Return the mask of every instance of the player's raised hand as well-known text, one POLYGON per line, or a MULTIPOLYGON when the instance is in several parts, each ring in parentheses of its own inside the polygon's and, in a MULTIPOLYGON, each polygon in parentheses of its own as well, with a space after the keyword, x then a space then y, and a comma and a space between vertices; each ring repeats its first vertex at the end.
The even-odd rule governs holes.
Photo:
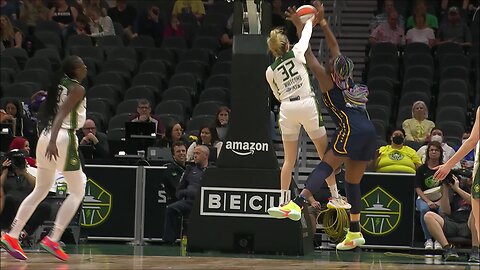
POLYGON ((317 9, 317 12, 315 16, 315 22, 317 22, 317 23, 324 19, 324 8, 323 3, 317 0, 316 0, 313 2, 313 6, 317 9))
POLYGON ((291 7, 293 6, 289 7, 288 7, 286 11, 285 10, 286 19, 291 21, 295 26, 299 26, 303 24, 302 23, 301 20, 296 11, 296 7, 295 6, 291 7))

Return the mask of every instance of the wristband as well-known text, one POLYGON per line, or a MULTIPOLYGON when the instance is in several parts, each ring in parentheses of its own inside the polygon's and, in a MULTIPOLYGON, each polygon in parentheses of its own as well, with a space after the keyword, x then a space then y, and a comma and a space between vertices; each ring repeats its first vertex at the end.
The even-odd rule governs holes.
POLYGON ((319 23, 320 26, 323 27, 327 25, 327 21, 324 19, 322 19, 319 23))

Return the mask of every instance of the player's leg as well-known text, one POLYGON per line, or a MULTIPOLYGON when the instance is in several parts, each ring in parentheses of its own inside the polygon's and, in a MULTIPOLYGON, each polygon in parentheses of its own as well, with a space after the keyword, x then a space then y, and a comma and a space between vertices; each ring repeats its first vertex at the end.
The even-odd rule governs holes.
POLYGON ((68 260, 68 256, 60 247, 59 242, 65 229, 70 223, 73 217, 77 212, 80 205, 83 200, 85 192, 86 178, 82 170, 78 170, 74 171, 64 171, 63 174, 64 175, 68 190, 68 195, 58 211, 54 225, 48 236, 44 237, 41 242, 41 246, 46 250, 61 260, 65 261, 68 260))
POLYGON ((360 229, 360 217, 361 197, 360 182, 367 166, 368 162, 364 161, 360 161, 348 159, 345 163, 346 167, 345 180, 345 186, 347 198, 351 205, 350 214, 350 227, 349 231, 346 236, 345 240, 337 245, 337 249, 342 250, 349 250, 364 244, 365 240, 362 235, 360 229))
POLYGON ((37 173, 36 184, 33 191, 25 199, 20 206, 16 215, 12 223, 10 231, 1 237, 1 244, 9 254, 18 259, 23 260, 28 259, 20 246, 18 242, 18 238, 25 225, 32 215, 39 204, 47 195, 54 181, 55 169, 38 168, 37 173))

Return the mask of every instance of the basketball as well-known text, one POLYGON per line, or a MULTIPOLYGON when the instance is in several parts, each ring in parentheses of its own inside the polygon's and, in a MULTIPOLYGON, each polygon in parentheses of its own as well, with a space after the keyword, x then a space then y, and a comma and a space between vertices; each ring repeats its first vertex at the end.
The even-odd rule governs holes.
POLYGON ((302 23, 304 23, 309 19, 314 16, 317 11, 315 7, 311 5, 301 5, 296 11, 301 20, 302 23))

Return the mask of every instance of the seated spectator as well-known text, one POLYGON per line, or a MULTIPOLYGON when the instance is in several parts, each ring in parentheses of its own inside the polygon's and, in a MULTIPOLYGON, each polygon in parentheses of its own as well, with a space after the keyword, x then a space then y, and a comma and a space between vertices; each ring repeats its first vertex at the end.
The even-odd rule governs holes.
POLYGON ((433 128, 436 126, 432 121, 428 120, 428 109, 426 105, 423 101, 416 101, 412 107, 412 118, 406 120, 402 123, 402 127, 405 131, 406 136, 404 140, 415 141, 423 144, 433 128))
POLYGON ((187 167, 180 180, 176 192, 177 201, 168 205, 165 212, 163 241, 171 244, 175 242, 176 238, 180 236, 180 222, 179 224, 180 218, 188 217, 192 209, 196 197, 200 190, 203 174, 208 165, 209 149, 205 145, 200 145, 194 148, 194 161, 195 165, 189 166, 187 167))
POLYGON ((228 19, 225 26, 224 31, 220 38, 220 42, 222 47, 222 49, 227 49, 232 47, 233 43, 233 29, 232 31, 233 23, 233 12, 228 19))
POLYGON ((21 48, 23 43, 23 33, 18 28, 13 26, 10 20, 7 16, 1 14, 0 19, 0 33, 1 43, 3 44, 4 48, 21 48))
MULTIPOLYGON (((395 0, 385 0, 384 3, 383 11, 373 17, 370 23, 369 30, 371 32, 375 29, 381 24, 387 22, 388 15, 393 11, 396 11, 395 4, 395 0)), ((405 21, 403 16, 402 15, 398 15, 398 24, 402 29, 405 25, 405 21)))
POLYGON ((160 47, 162 43, 164 32, 164 24, 163 19, 160 15, 160 11, 159 7, 155 5, 151 5, 147 10, 147 14, 143 14, 138 20, 138 26, 137 33, 140 35, 147 35, 152 37, 155 41, 156 47, 160 47))
POLYGON ((21 103, 17 100, 12 99, 6 101, 4 109, 5 109, 6 115, 2 117, 1 122, 4 123, 12 123, 13 135, 16 136, 22 136, 30 141, 37 140, 37 123, 33 121, 24 113, 23 107, 21 103))
POLYGON ((179 122, 175 122, 167 128, 165 136, 160 142, 159 145, 161 147, 173 147, 174 144, 178 141, 182 141, 187 144, 188 139, 184 136, 186 136, 184 132, 185 130, 183 123, 179 122))
POLYGON ((447 238, 454 237, 472 238, 472 252, 469 259, 470 262, 479 262, 478 246, 479 246, 477 234, 474 224, 473 216, 471 212, 471 196, 468 191, 471 189, 471 179, 459 181, 455 176, 453 179, 447 179, 443 180, 443 187, 442 196, 439 201, 440 205, 440 213, 429 212, 424 215, 425 223, 429 232, 439 243, 444 250, 443 257, 446 261, 458 259, 459 256, 452 244, 450 244, 447 238))
POLYGON ((55 0, 54 5, 49 12, 49 19, 58 23, 58 25, 62 32, 63 37, 67 37, 68 29, 74 27, 74 22, 75 24, 78 14, 78 12, 76 8, 67 4, 66 0, 55 0))
POLYGON ((187 162, 192 162, 194 159, 194 151, 197 145, 204 145, 208 147, 214 147, 217 151, 217 158, 220 153, 221 147, 222 149, 223 142, 219 140, 217 132, 215 127, 205 126, 201 128, 200 128, 197 139, 197 141, 192 143, 189 147, 187 151, 187 162))
MULTIPOLYGON (((415 190, 418 196, 416 200, 416 208, 420 213, 419 217, 426 242, 425 243, 425 249, 440 249, 441 247, 438 242, 433 242, 424 220, 425 213, 432 211, 438 212, 440 205, 437 198, 433 198, 426 195, 425 192, 441 185, 441 183, 433 179, 436 167, 443 163, 442 161, 443 151, 439 142, 433 141, 427 144, 427 156, 424 164, 419 167, 416 173, 415 182, 415 190)), ((447 176, 451 178, 451 175, 447 176)))
POLYGON ((166 25, 164 33, 164 37, 166 38, 173 37, 185 37, 185 32, 177 16, 172 15, 170 19, 170 23, 166 25))
POLYGON ((460 7, 460 15, 465 18, 468 12, 469 4, 470 1, 468 0, 441 0, 441 7, 440 5, 441 11, 441 18, 444 19, 446 14, 448 13, 449 8, 454 7, 452 6, 460 7))
POLYGON ((20 20, 24 22, 29 28, 29 34, 33 34, 35 27, 39 21, 44 21, 48 20, 49 13, 49 9, 47 8, 42 0, 25 0, 22 5, 20 9, 20 20))
POLYGON ((4 15, 8 17, 11 20, 13 20, 17 19, 18 9, 18 8, 15 4, 10 2, 11 1, 4 0, 0 0, 0 15, 4 15))
MULTIPOLYGON (((101 11, 98 7, 94 6, 88 6, 86 15, 90 18, 89 26, 91 33, 89 36, 94 37, 111 36, 115 35, 115 31, 114 26, 112 20, 109 16, 103 16, 101 11)), ((80 33, 88 35, 86 32, 87 31, 80 33)))
POLYGON ((179 140, 174 143, 171 148, 173 162, 166 164, 166 168, 162 175, 162 182, 166 192, 167 198, 167 204, 177 201, 176 192, 177 187, 181 177, 182 176, 186 166, 186 145, 183 141, 179 140))
POLYGON ((472 46, 472 35, 469 28, 462 20, 460 16, 459 11, 457 7, 450 7, 448 13, 448 17, 447 22, 443 23, 440 27, 438 31, 437 38, 437 45, 443 44, 445 43, 452 42, 460 44, 461 46, 468 47, 472 46))
POLYGON ((420 43, 424 43, 428 45, 431 49, 435 44, 435 37, 434 30, 431 28, 426 26, 426 19, 425 15, 421 14, 414 14, 414 16, 415 26, 407 31, 406 36, 406 44, 414 43, 416 42, 420 43))
POLYGON ((205 8, 203 2, 200 0, 176 0, 172 11, 172 16, 178 16, 183 13, 189 14, 193 14, 196 18, 199 24, 201 22, 205 14, 205 8))
POLYGON ((108 158, 111 156, 109 150, 108 139, 106 134, 101 132, 97 130, 95 122, 91 119, 86 119, 83 128, 82 126, 82 131, 79 135, 79 145, 90 145, 92 148, 92 156, 90 157, 85 156, 85 158, 102 159, 108 158))
POLYGON ((219 137, 219 139, 223 141, 225 138, 228 127, 229 120, 229 116, 231 111, 228 107, 224 106, 220 106, 217 112, 215 121, 216 125, 217 133, 219 137))
MULTIPOLYGON (((25 155, 23 151, 17 150, 7 152, 6 159, 2 161, 2 164, 0 180, 0 226, 3 230, 9 228, 15 217, 17 211, 22 201, 34 190, 36 179, 35 174, 31 170, 35 171, 35 169, 26 166, 25 155)), ((27 223, 22 232, 20 238, 25 239, 28 235, 32 235, 35 231, 50 215, 51 208, 49 204, 45 202, 41 202, 27 223)))
POLYGON ((129 121, 134 122, 152 122, 156 124, 157 136, 161 136, 159 137, 162 138, 165 136, 165 127, 162 121, 154 117, 151 113, 152 109, 149 101, 145 99, 139 99, 138 101, 137 112, 129 121))
MULTIPOLYGON (((427 4, 425 0, 417 0, 415 4, 414 10, 413 14, 417 14, 422 16, 425 17, 426 25, 426 26, 432 28, 435 32, 438 28, 438 20, 436 16, 429 13, 427 13, 427 4)), ((406 30, 415 27, 415 22, 412 15, 407 20, 406 30)))
MULTIPOLYGON (((475 149, 473 149, 460 161, 461 165, 461 168, 464 169, 469 170, 473 170, 474 165, 475 153, 475 149)), ((471 132, 470 131, 466 131, 462 136, 462 145, 469 137, 471 132)), ((454 147, 455 153, 459 149, 461 145, 458 145, 454 147)))
POLYGON ((376 27, 373 31, 370 36, 369 41, 372 44, 384 42, 391 43, 400 46, 404 45, 405 41, 404 36, 404 29, 399 24, 398 17, 398 13, 394 10, 388 14, 388 20, 382 23, 376 27))
POLYGON ((69 36, 74 35, 85 35, 90 36, 92 33, 90 29, 90 25, 91 19, 81 12, 80 14, 78 14, 76 22, 74 27, 70 29, 69 30, 67 34, 66 40, 68 40, 69 36))
POLYGON ((116 6, 108 9, 108 15, 112 20, 113 22, 117 22, 121 24, 123 28, 123 32, 129 41, 130 40, 137 35, 134 31, 133 25, 136 19, 137 15, 136 9, 132 6, 127 4, 127 0, 116 0, 116 6))
POLYGON ((25 155, 25 159, 29 167, 36 167, 36 162, 35 158, 31 157, 30 152, 30 144, 28 140, 22 137, 15 137, 10 143, 9 148, 8 146, 8 151, 11 151, 15 149, 23 151, 25 155))
MULTIPOLYGON (((448 143, 443 142, 443 132, 440 128, 434 127, 431 131, 430 135, 427 139, 427 141, 436 141, 440 143, 442 147, 443 151, 443 155, 442 162, 443 163, 450 159, 455 153, 455 150, 447 144, 448 143)), ((424 162, 426 158, 426 153, 427 145, 424 145, 417 150, 417 155, 421 158, 422 162, 424 162)))
POLYGON ((421 164, 421 160, 416 154, 415 150, 408 146, 404 145, 405 136, 405 132, 401 129, 397 129, 392 133, 391 138, 391 143, 392 144, 380 147, 377 151, 377 154, 375 170, 378 172, 401 173, 406 173, 415 174, 417 169, 421 164))

